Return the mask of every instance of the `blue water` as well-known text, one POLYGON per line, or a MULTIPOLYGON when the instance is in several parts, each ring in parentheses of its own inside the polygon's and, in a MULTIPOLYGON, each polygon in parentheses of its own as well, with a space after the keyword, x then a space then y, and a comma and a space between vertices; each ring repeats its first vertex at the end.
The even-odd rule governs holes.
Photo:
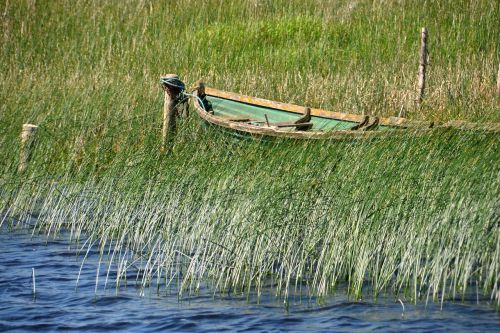
MULTIPOLYGON (((167 295, 162 290, 158 296, 155 287, 145 291, 143 296, 133 285, 116 291, 112 285, 106 291, 100 284, 96 295, 95 286, 97 254, 92 254, 88 263, 83 265, 78 289, 76 281, 81 265, 81 257, 76 256, 75 248, 64 240, 48 240, 42 236, 32 238, 28 231, 8 231, 4 226, 0 231, 0 331, 71 331, 100 332, 104 331, 151 332, 311 332, 369 332, 373 331, 386 332, 414 331, 419 332, 500 332, 500 314, 484 300, 478 305, 473 299, 463 302, 445 302, 441 312, 439 304, 420 304, 416 306, 406 302, 404 315, 400 304, 392 299, 373 301, 351 301, 341 291, 320 305, 313 301, 303 300, 292 300, 287 311, 282 302, 270 296, 263 297, 260 304, 241 298, 214 298, 210 296, 195 296, 179 300, 176 295, 167 295), (35 268, 35 298, 33 294, 32 268, 35 268)), ((101 271, 101 280, 106 276, 101 271)))

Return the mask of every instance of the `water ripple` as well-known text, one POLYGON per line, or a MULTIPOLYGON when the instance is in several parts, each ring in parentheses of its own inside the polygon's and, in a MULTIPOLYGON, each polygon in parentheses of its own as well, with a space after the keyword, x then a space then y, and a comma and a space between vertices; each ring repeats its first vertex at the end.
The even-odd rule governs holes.
POLYGON ((96 295, 96 252, 90 251, 89 263, 83 264, 78 288, 76 281, 83 257, 75 257, 76 251, 63 240, 48 240, 38 236, 32 238, 28 232, 9 232, 4 228, 0 234, 0 331, 23 332, 27 331, 96 332, 111 331, 158 332, 172 331, 181 332, 322 332, 370 332, 431 331, 435 332, 462 331, 496 332, 500 326, 500 315, 493 307, 473 304, 475 298, 467 299, 463 302, 445 303, 443 312, 438 304, 420 305, 406 304, 406 310, 403 316, 400 305, 393 301, 380 301, 376 303, 365 301, 351 301, 342 292, 321 304, 310 300, 291 303, 288 310, 272 296, 264 297, 258 305, 255 301, 237 297, 215 298, 210 295, 187 297, 179 302, 176 295, 158 296, 155 291, 147 291, 142 298, 132 283, 116 292, 111 281, 104 290, 107 266, 101 271, 96 295), (32 268, 36 269, 36 296, 32 291, 32 268))

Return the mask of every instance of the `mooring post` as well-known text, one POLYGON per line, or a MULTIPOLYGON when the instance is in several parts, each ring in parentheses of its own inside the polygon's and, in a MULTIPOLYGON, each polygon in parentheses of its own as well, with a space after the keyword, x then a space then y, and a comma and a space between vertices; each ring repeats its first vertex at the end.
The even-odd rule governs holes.
POLYGON ((419 104, 422 102, 424 94, 425 89, 426 73, 428 54, 427 44, 428 32, 427 28, 423 27, 421 31, 421 38, 420 59, 419 63, 418 82, 418 98, 417 100, 419 104))
POLYGON ((178 114, 178 108, 182 92, 184 89, 184 85, 177 75, 173 74, 168 74, 161 77, 162 86, 164 90, 164 106, 163 115, 162 138, 162 149, 166 151, 170 150, 176 130, 176 118, 178 114))
POLYGON ((23 124, 22 127, 21 137, 20 156, 18 167, 18 171, 21 173, 25 171, 28 165, 29 161, 31 157, 31 153, 37 130, 38 126, 30 124, 23 124))

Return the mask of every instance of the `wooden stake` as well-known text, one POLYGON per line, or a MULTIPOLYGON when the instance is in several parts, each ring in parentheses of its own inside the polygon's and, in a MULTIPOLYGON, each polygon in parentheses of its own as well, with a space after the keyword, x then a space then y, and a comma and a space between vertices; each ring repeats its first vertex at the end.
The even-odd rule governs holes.
POLYGON ((425 89, 426 73, 428 54, 427 44, 428 32, 427 28, 423 27, 421 33, 421 38, 420 59, 419 63, 418 84, 418 98, 417 100, 419 104, 422 102, 424 94, 425 89))
POLYGON ((35 137, 38 126, 30 124, 23 124, 22 128, 21 137, 20 157, 19 161, 18 170, 20 173, 24 172, 27 168, 29 161, 31 157, 31 152, 35 137))
MULTIPOLYGON (((174 138, 176 129, 176 118, 178 114, 177 105, 178 107, 178 100, 180 96, 181 90, 174 87, 171 87, 164 85, 164 105, 163 116, 162 139, 162 148, 165 152, 169 150, 174 138)), ((179 79, 178 75, 172 74, 168 74, 162 77, 164 78, 179 79)))

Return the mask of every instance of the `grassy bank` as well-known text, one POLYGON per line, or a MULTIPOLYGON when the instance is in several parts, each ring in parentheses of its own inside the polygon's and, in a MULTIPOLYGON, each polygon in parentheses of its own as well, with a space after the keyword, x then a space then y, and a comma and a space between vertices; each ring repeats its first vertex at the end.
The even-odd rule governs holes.
POLYGON ((119 272, 114 282, 120 285, 131 262, 140 257, 146 273, 140 276, 143 283, 178 283, 182 291, 196 290, 200 281, 210 281, 215 291, 261 291, 271 278, 278 295, 287 296, 305 286, 316 295, 326 295, 346 280, 353 295, 360 295, 367 280, 377 293, 389 290, 406 293, 414 299, 460 296, 472 284, 498 303, 500 240, 498 221, 498 134, 439 130, 426 134, 367 141, 297 142, 289 141, 278 143, 238 141, 201 126, 194 116, 181 124, 172 155, 159 153, 162 97, 157 79, 166 72, 178 73, 189 84, 200 78, 218 88, 337 111, 395 116, 403 106, 410 118, 440 122, 454 119, 484 122, 500 122, 495 86, 499 60, 500 6, 493 1, 442 1, 437 4, 408 1, 397 4, 374 1, 289 1, 285 2, 247 1, 243 2, 195 1, 155 3, 146 1, 68 2, 0 2, 2 21, 0 96, 1 207, 8 215, 27 222, 31 211, 39 215, 35 229, 54 235, 62 227, 72 230, 75 239, 84 231, 101 249, 106 262, 119 272), (427 95, 421 108, 414 106, 420 28, 424 25, 430 30, 430 63, 427 95), (29 122, 41 125, 31 166, 24 175, 16 173, 20 124, 29 122))

